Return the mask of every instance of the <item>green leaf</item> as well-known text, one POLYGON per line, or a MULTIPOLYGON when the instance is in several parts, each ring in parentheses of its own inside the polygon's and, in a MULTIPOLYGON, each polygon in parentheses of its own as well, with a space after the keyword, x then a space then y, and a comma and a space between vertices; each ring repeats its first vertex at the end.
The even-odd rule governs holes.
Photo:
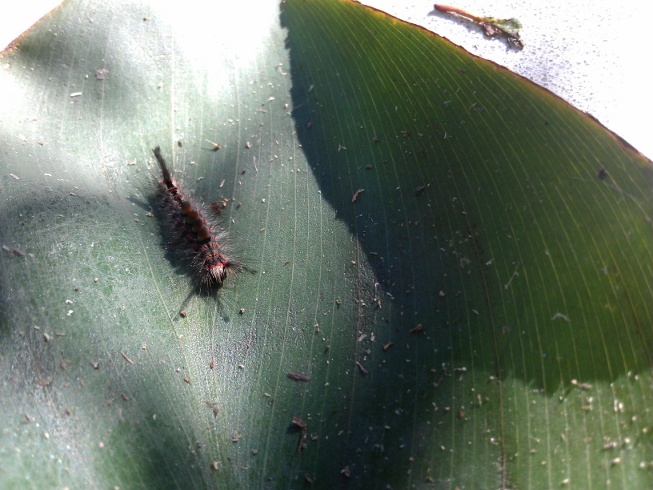
POLYGON ((128 2, 69 2, 38 24, 1 61, 0 241, 6 248, 0 259, 0 479, 2 487, 295 488, 300 486, 375 488, 649 488, 653 482, 651 463, 652 243, 651 163, 591 119, 547 92, 422 30, 349 2, 288 0, 279 7, 254 2, 205 10, 192 3, 176 10, 128 2), (256 274, 241 273, 214 295, 195 291, 191 275, 167 252, 159 224, 148 216, 159 176, 150 149, 159 144, 186 192, 202 203, 228 200, 221 217, 235 254, 256 274), (310 377, 307 382, 290 379, 288 372, 310 377))
POLYGON ((493 17, 484 17, 483 20, 491 24, 500 29, 513 36, 519 36, 519 31, 521 30, 522 26, 518 19, 513 18, 507 19, 501 19, 493 17))

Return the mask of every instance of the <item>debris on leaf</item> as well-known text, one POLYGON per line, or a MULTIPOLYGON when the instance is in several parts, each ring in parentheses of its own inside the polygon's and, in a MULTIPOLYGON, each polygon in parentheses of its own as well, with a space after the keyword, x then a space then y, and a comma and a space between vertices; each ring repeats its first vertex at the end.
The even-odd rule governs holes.
POLYGON ((122 351, 120 351, 121 356, 130 364, 135 364, 133 360, 126 354, 122 351))
POLYGON ((483 28, 484 32, 487 37, 492 37, 496 35, 502 36, 513 46, 521 50, 524 46, 523 42, 521 41, 519 31, 522 27, 521 23, 516 18, 504 19, 500 19, 493 17, 479 17, 459 8, 443 5, 435 4, 434 9, 438 11, 456 16, 477 24, 483 28))
POLYGON ((287 375, 288 378, 294 381, 302 381, 307 382, 311 381, 311 378, 305 375, 297 373, 292 372, 288 372, 287 375))
POLYGON ((424 331, 424 329, 423 324, 420 323, 418 324, 410 330, 410 333, 420 333, 424 331))
POLYGON ((205 401, 206 405, 212 409, 215 418, 219 414, 219 410, 217 406, 212 402, 209 400, 205 401))
POLYGON ((293 416, 291 424, 305 431, 307 427, 307 423, 300 418, 301 417, 293 416))
POLYGON ((355 363, 358 368, 360 372, 363 376, 367 375, 368 373, 367 369, 359 362, 357 360, 355 363))
POLYGON ((305 446, 305 442, 307 435, 307 423, 299 417, 293 416, 291 424, 296 428, 300 429, 300 433, 299 438, 297 445, 297 453, 301 453, 305 446))
POLYGON ((216 152, 221 149, 221 144, 209 140, 205 140, 212 145, 212 148, 204 148, 207 150, 214 152, 216 152))

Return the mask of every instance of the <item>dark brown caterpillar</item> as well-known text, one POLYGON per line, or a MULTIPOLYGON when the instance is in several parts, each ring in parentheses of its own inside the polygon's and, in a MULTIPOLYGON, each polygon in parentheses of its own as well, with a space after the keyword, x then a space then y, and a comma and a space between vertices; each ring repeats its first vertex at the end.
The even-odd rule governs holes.
POLYGON ((164 159, 161 154, 161 149, 157 146, 153 151, 163 174, 163 180, 158 187, 158 199, 159 207, 157 211, 163 227, 170 238, 170 242, 176 249, 180 258, 184 260, 197 278, 200 286, 206 286, 210 288, 219 288, 230 274, 239 271, 241 267, 225 255, 221 244, 225 237, 225 232, 215 232, 210 224, 205 218, 200 207, 194 205, 184 195, 179 188, 177 182, 173 179, 164 159))

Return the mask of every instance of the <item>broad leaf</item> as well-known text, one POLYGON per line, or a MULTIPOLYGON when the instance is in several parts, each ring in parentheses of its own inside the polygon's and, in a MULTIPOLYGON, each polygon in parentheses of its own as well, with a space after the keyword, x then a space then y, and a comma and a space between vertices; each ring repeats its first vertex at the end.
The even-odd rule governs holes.
POLYGON ((41 22, 2 58, 0 242, 6 247, 0 260, 0 411, 0 487, 109 487, 332 488, 347 485, 357 488, 648 488, 652 485, 651 394, 653 239, 652 164, 594 121, 547 92, 424 31, 348 1, 287 1, 278 6, 244 1, 226 11, 192 4, 172 10, 140 2, 69 2, 41 22), (151 214, 159 174, 150 149, 159 144, 185 190, 201 203, 225 202, 221 217, 234 253, 249 268, 212 295, 195 289, 191 273, 169 253, 167 239, 151 214))

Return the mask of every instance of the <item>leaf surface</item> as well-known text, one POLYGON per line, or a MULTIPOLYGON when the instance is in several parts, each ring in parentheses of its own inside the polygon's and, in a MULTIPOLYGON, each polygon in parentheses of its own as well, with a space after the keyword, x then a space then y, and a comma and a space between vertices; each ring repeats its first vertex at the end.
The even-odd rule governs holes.
POLYGON ((314 487, 399 488, 648 488, 651 484, 652 221, 651 162, 558 98, 499 67, 473 57, 436 36, 351 2, 290 0, 279 6, 242 2, 228 10, 201 10, 195 4, 176 10, 129 2, 69 2, 41 22, 3 57, 2 88, 0 239, 7 249, 1 257, 0 362, 1 390, 0 474, 4 486, 293 488, 313 483, 314 487), (225 202, 219 225, 230 233, 230 249, 256 274, 241 273, 214 295, 195 291, 191 275, 170 254, 158 223, 151 216, 158 172, 150 149, 160 144, 184 190, 200 203, 225 202))

